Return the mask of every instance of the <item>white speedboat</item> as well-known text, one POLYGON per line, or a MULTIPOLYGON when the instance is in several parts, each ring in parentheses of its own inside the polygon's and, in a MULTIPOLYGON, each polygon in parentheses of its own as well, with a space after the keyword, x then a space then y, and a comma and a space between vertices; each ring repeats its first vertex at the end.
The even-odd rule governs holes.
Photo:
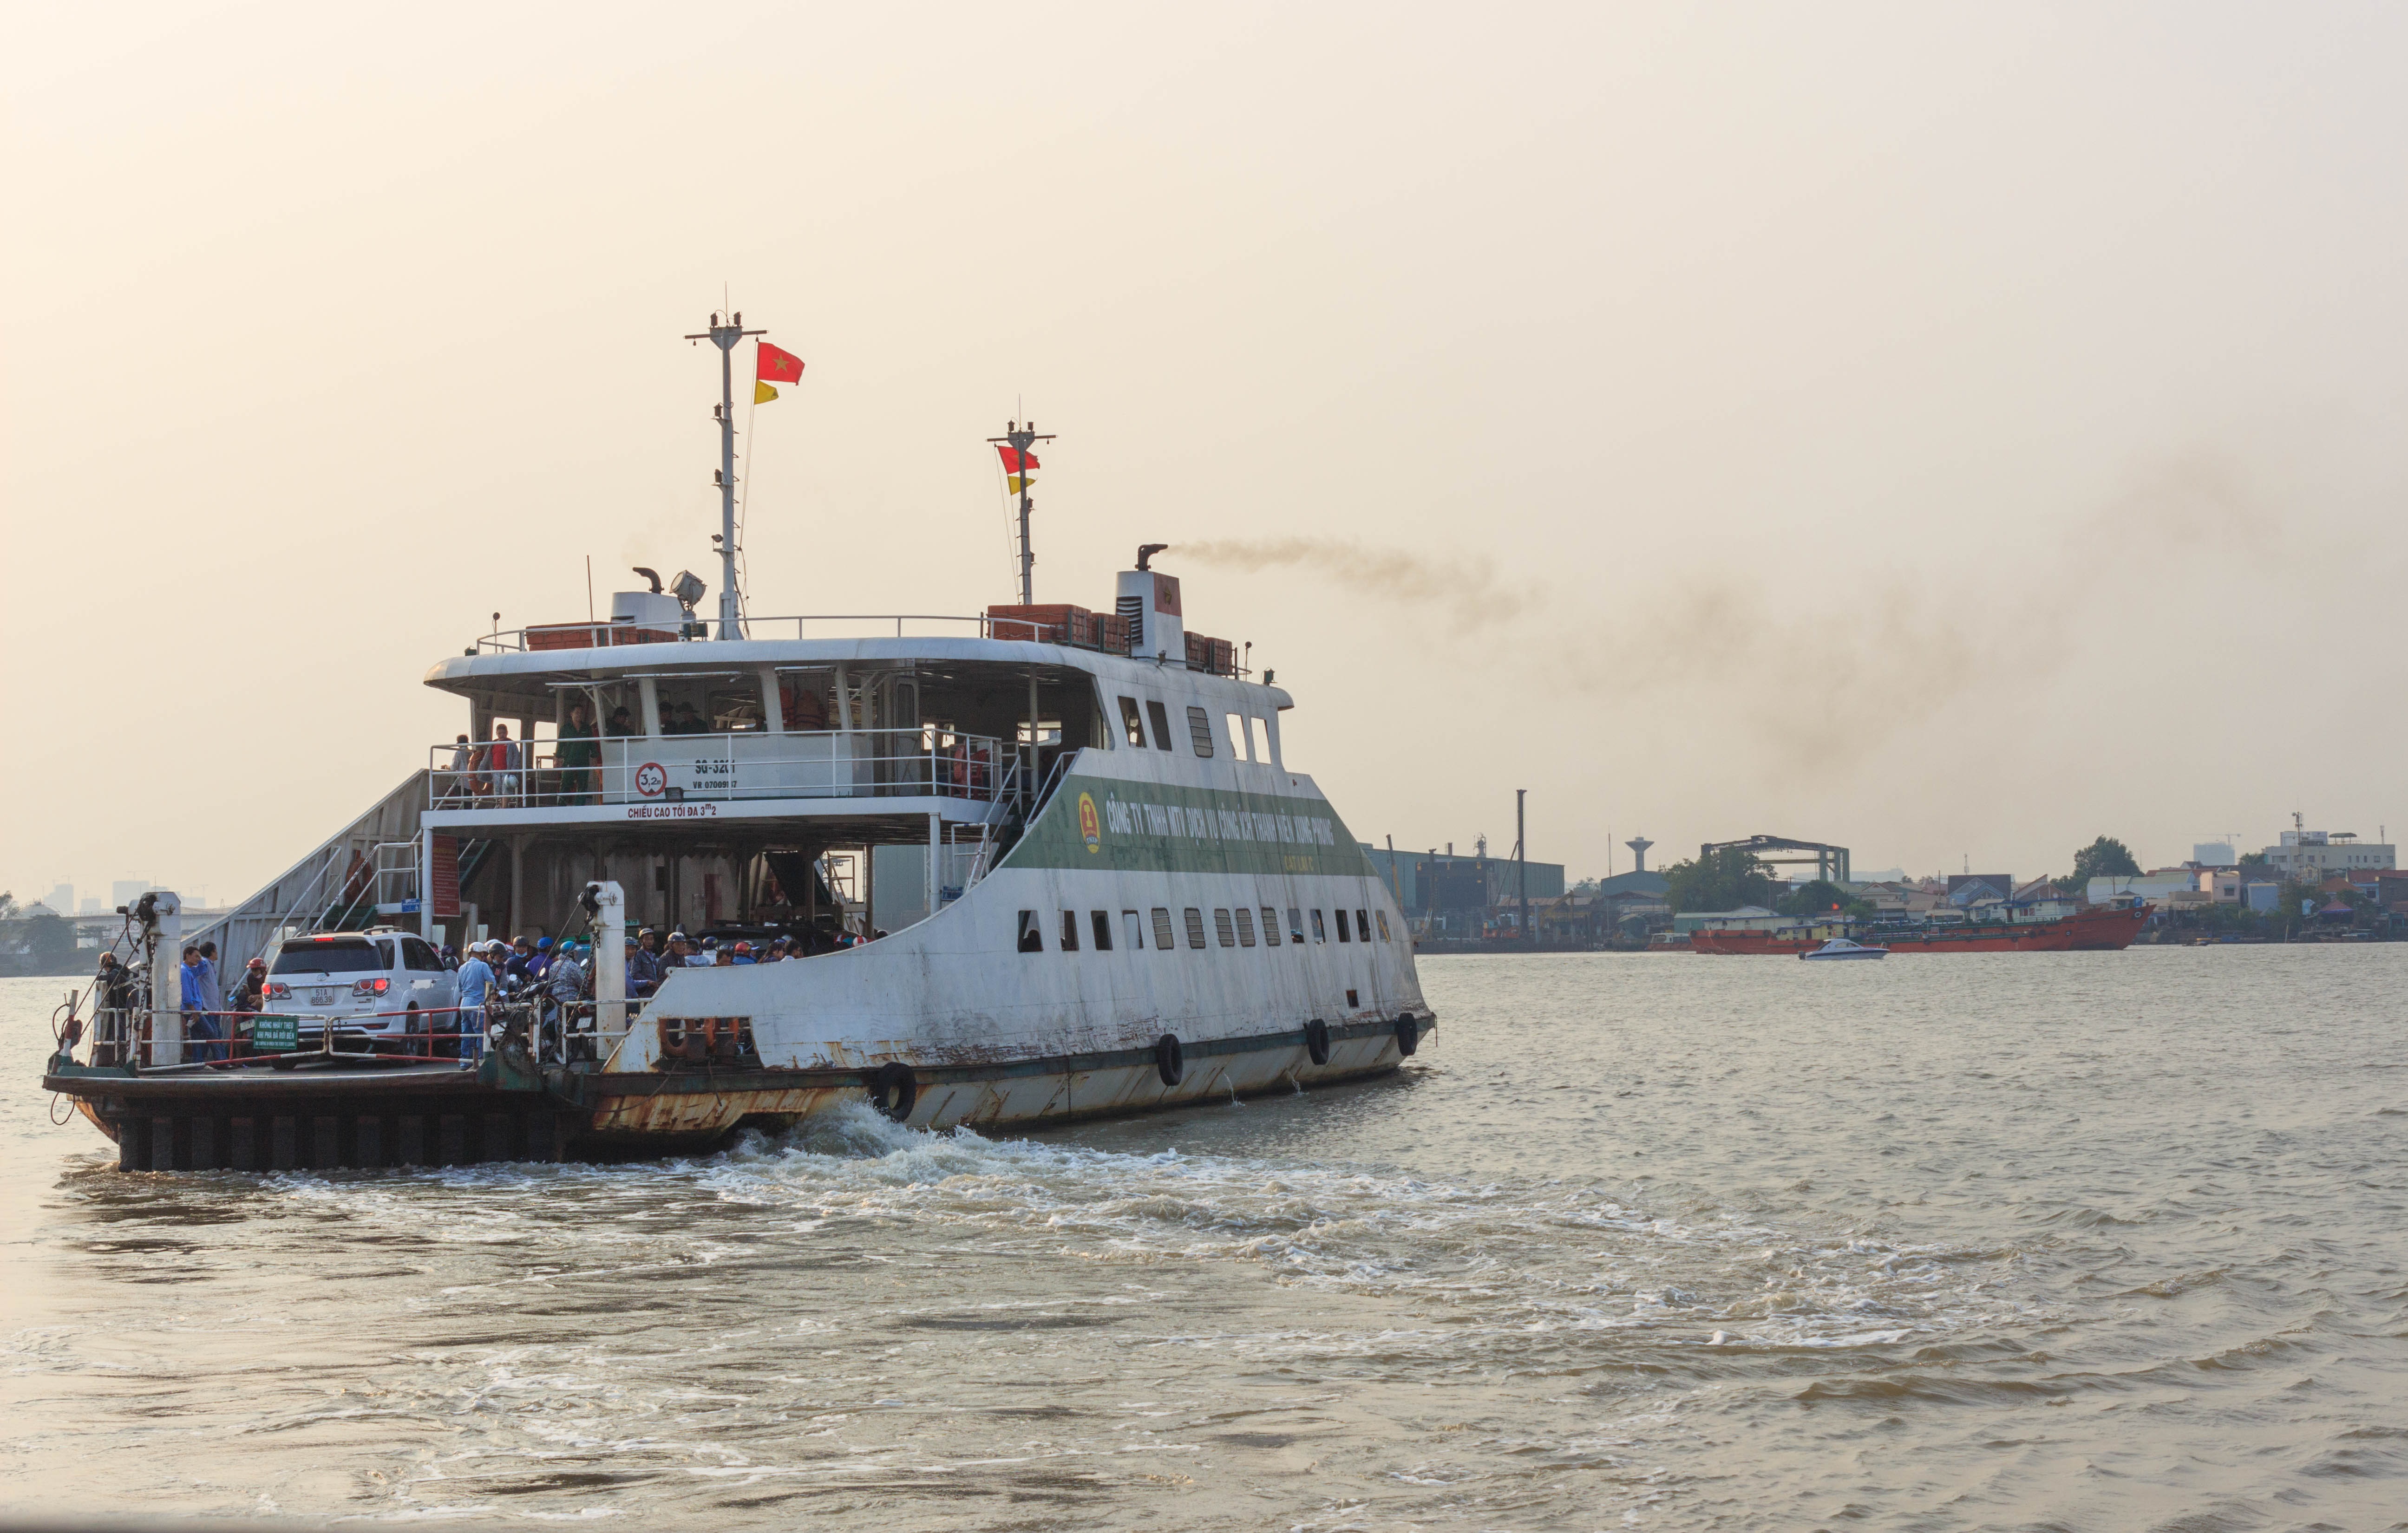
POLYGON ((1815 949, 1799 953, 1800 960, 1851 960, 1880 959, 1888 955, 1889 950, 1885 946, 1860 944, 1846 938, 1833 938, 1815 949))

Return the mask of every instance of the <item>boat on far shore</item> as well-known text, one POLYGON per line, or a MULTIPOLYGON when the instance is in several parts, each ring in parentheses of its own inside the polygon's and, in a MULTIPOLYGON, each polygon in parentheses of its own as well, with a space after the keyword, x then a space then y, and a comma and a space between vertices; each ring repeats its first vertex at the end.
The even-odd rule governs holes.
POLYGON ((1889 952, 1885 946, 1860 944, 1844 938, 1833 938, 1817 948, 1801 952, 1797 955, 1802 960, 1869 960, 1885 958, 1889 952))
POLYGON ((1814 918, 1770 925, 1701 924, 1687 935, 1691 950, 1699 953, 1729 955, 1809 956, 1833 938, 1861 940, 1898 953, 1939 953, 2120 951, 2132 945, 2154 908, 2145 902, 2126 901, 2089 907, 2071 914, 2043 920, 1973 921, 1945 924, 1876 923, 1814 918))

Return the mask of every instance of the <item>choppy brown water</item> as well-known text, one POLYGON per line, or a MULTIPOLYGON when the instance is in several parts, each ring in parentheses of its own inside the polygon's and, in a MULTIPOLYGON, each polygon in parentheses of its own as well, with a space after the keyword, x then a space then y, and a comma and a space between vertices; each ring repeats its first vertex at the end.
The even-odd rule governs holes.
POLYGON ((2402 1022, 2408 948, 1920 957, 1852 967, 1680 956, 1431 960, 1423 974, 1442 1027, 1413 1070, 1387 1083, 1010 1139, 909 1134, 860 1111, 712 1159, 652 1166, 282 1176, 119 1176, 89 1127, 50 1128, 36 1079, 57 981, 6 981, 0 1172, 0 1509, 335 1519, 621 1520, 642 1527, 1094 1528, 2408 1527, 2408 1072, 2402 1022))

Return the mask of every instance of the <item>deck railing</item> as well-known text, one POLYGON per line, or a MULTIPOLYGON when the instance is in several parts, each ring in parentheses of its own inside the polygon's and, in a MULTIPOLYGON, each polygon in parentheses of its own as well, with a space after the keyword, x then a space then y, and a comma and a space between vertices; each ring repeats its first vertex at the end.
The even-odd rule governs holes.
POLYGON ((681 805, 761 799, 937 796, 991 805, 998 802, 1017 748, 996 738, 919 729, 609 737, 591 741, 594 763, 562 766, 559 740, 440 744, 430 748, 429 809, 473 809, 600 806, 657 807, 662 818, 676 818, 681 805))
MULTIPOLYGON (((891 624, 892 637, 942 637, 1059 641, 1058 630, 1027 619, 939 614, 809 614, 748 616, 741 624, 745 638, 792 638, 829 637, 824 624, 855 624, 839 637, 885 636, 891 624)), ((599 648, 706 639, 716 636, 717 623, 700 621, 668 627, 632 623, 597 622, 536 625, 519 629, 501 629, 477 638, 471 653, 508 653, 554 650, 599 648)))

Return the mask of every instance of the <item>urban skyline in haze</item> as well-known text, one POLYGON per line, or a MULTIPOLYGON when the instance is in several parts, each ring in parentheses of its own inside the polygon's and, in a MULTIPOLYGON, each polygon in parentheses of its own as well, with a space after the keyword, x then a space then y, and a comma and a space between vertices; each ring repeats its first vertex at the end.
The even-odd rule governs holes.
POLYGON ((1204 28, 1119 7, 837 12, 268 5, 29 14, 1 66, 10 139, 0 480, 12 543, 0 888, 100 887, 135 867, 238 899, 416 769, 467 720, 418 678, 493 625, 579 620, 643 566, 716 580, 714 356, 681 340, 726 300, 808 368, 746 424, 748 604, 754 612, 969 612, 1013 596, 995 435, 1016 416, 1052 434, 1035 486, 1036 598, 1103 608, 1140 542, 1166 542, 1196 629, 1244 642, 1296 696, 1283 744, 1367 841, 1509 845, 1513 789, 1528 788, 1532 852, 1592 874, 1643 830, 1658 864, 1758 831, 1850 845, 1860 866, 2068 871, 2074 849, 2110 834, 2155 866, 2235 827, 2246 851, 2307 820, 2366 832, 2395 819, 2397 656, 2378 638, 2408 548, 2401 523, 2407 107, 2391 81, 2408 18, 2383 7, 1742 8, 1226 9, 1204 28))

